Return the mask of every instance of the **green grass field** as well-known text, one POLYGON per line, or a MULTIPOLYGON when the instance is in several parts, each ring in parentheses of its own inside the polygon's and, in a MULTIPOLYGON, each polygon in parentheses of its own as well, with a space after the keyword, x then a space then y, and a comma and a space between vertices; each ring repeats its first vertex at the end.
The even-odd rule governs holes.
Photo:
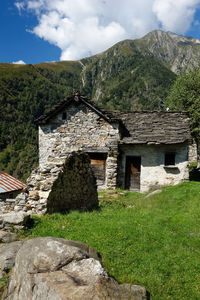
POLYGON ((122 191, 115 191, 102 192, 99 194, 100 206, 99 211, 88 212, 84 213, 72 212, 67 215, 54 214, 41 217, 34 217, 35 223, 33 228, 23 232, 23 236, 27 236, 30 238, 40 236, 53 236, 85 242, 99 251, 102 256, 102 260, 104 267, 108 270, 109 274, 120 282, 128 282, 145 286, 150 293, 152 298, 161 300, 170 299, 178 299, 183 300, 200 299, 200 182, 187 182, 176 186, 164 188, 162 193, 158 194, 146 199, 144 194, 122 191))

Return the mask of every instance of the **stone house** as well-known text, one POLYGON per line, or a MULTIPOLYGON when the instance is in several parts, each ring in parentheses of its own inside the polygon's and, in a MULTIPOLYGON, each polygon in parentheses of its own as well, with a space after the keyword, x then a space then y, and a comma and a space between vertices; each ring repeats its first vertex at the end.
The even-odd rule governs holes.
POLYGON ((74 151, 82 151, 88 153, 90 158, 92 167, 97 180, 97 184, 99 188, 114 188, 118 186, 124 189, 135 190, 145 192, 153 188, 168 185, 173 185, 189 179, 188 167, 188 161, 191 139, 188 114, 184 112, 144 111, 128 112, 108 112, 104 111, 91 102, 86 98, 77 93, 59 103, 50 111, 36 120, 39 127, 39 166, 40 174, 45 177, 46 173, 54 174, 58 173, 68 154, 74 151))

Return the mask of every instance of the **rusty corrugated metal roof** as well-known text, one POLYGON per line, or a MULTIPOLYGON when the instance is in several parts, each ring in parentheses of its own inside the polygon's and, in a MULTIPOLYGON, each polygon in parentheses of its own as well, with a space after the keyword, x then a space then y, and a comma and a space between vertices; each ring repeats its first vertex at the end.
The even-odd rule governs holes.
POLYGON ((0 194, 3 193, 15 191, 23 189, 26 185, 17 179, 9 175, 4 172, 0 171, 0 194))

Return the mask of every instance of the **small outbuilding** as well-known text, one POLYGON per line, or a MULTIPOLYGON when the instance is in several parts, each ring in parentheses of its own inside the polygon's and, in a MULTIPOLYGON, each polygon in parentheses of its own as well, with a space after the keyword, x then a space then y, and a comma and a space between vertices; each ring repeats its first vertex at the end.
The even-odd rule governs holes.
POLYGON ((18 193, 20 193, 26 186, 25 184, 12 176, 4 172, 0 171, 0 199, 11 199, 16 197, 18 193))
POLYGON ((173 185, 189 179, 188 164, 189 151, 192 139, 191 138, 189 120, 188 114, 184 112, 148 111, 122 112, 108 112, 101 109, 92 102, 78 93, 77 93, 60 102, 48 113, 40 117, 37 121, 39 128, 39 167, 40 173, 43 177, 50 169, 53 174, 62 165, 69 154, 75 151, 82 151, 88 153, 97 182, 98 188, 111 188, 122 187, 120 188, 144 192, 150 189, 168 185, 173 185))

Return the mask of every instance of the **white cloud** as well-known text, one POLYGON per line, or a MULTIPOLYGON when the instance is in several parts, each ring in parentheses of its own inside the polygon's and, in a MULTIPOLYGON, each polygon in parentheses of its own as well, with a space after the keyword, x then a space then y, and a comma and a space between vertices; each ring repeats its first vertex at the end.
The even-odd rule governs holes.
POLYGON ((25 7, 25 3, 23 2, 15 2, 15 6, 16 6, 19 12, 20 14, 21 12, 24 8, 25 7))
POLYGON ((32 33, 54 45, 58 46, 61 50, 61 60, 76 59, 100 52, 111 46, 115 43, 123 39, 140 37, 152 30, 158 28, 171 31, 182 34, 186 33, 193 21, 195 12, 200 3, 200 0, 123 0, 125 1, 117 0, 25 0, 16 2, 15 4, 19 10, 25 9, 37 16, 38 20, 38 25, 32 29, 32 33))
POLYGON ((162 25, 162 28, 166 30, 177 32, 182 34, 186 33, 189 29, 194 18, 194 15, 196 10, 200 3, 200 1, 198 0, 165 0, 167 1, 159 0, 155 0, 154 3, 153 7, 153 11, 162 25))
POLYGON ((18 60, 20 61, 12 62, 12 64, 27 64, 22 60, 18 60))

